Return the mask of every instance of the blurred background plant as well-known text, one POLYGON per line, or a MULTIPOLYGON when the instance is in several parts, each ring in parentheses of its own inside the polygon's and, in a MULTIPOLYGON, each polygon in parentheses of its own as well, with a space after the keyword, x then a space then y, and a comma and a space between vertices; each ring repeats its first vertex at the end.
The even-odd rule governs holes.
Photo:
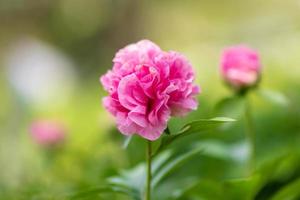
MULTIPOLYGON (((1 64, 0 73, 0 195, 1 199, 64 199, 67 195, 103 184, 107 177, 116 175, 121 168, 131 169, 144 159, 144 152, 136 149, 144 149, 143 142, 135 136, 125 152, 122 148, 123 137, 116 130, 112 119, 101 105, 101 98, 104 93, 98 81, 99 76, 112 66, 111 60, 118 48, 147 37, 157 43, 164 49, 173 49, 184 53, 190 60, 197 72, 197 82, 201 85, 203 92, 199 97, 200 103, 199 109, 183 119, 172 119, 170 123, 171 132, 177 130, 190 119, 214 117, 215 105, 219 100, 230 95, 230 91, 223 85, 218 72, 221 49, 232 44, 246 44, 258 50, 261 56, 263 66, 261 87, 281 91, 282 94, 268 91, 250 93, 253 110, 253 116, 256 132, 256 155, 258 170, 252 177, 248 177, 246 165, 248 152, 245 142, 243 125, 244 120, 240 114, 240 104, 235 102, 226 107, 227 116, 237 118, 237 122, 216 131, 208 131, 200 135, 194 135, 182 142, 172 146, 173 153, 182 153, 190 148, 203 147, 205 151, 194 156, 192 162, 184 162, 177 173, 167 177, 161 182, 158 199, 295 199, 299 198, 300 121, 300 62, 299 58, 300 44, 300 1, 290 0, 283 1, 275 0, 266 1, 252 0, 239 1, 195 0, 182 1, 178 0, 151 1, 141 0, 0 0, 0 60, 1 64), (50 156, 43 147, 35 144, 30 134, 30 124, 37 119, 51 119, 62 122, 68 132, 63 145, 50 156)), ((98 198, 107 199, 128 199, 124 195, 108 194, 98 198)), ((95 195, 86 197, 95 200, 95 195)))

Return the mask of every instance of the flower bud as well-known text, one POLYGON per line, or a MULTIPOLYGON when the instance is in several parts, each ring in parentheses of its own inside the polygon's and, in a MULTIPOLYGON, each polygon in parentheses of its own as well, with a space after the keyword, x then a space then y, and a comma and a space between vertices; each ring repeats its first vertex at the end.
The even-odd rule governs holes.
POLYGON ((255 86, 258 82, 260 78, 261 66, 259 56, 257 52, 245 46, 234 46, 232 47, 226 48, 223 52, 221 59, 221 74, 226 83, 233 88, 239 91, 255 86))
POLYGON ((42 120, 38 121, 36 121, 32 123, 31 128, 30 127, 32 137, 36 143, 42 146, 48 147, 55 146, 62 143, 65 139, 65 129, 63 125, 56 121, 42 120))

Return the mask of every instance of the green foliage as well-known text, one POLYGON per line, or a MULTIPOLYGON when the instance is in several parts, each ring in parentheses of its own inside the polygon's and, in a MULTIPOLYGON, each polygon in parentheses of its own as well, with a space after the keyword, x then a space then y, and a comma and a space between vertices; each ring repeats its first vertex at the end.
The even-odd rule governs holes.
POLYGON ((68 198, 72 200, 81 199, 90 199, 94 198, 99 197, 104 193, 118 193, 128 195, 135 200, 139 200, 139 198, 135 196, 135 194, 127 188, 125 187, 114 185, 107 185, 109 186, 97 187, 77 193, 67 197, 68 198))
POLYGON ((194 148, 196 149, 192 149, 180 155, 177 155, 172 159, 165 163, 162 164, 164 164, 157 172, 153 173, 153 175, 152 186, 154 187, 159 184, 159 182, 163 180, 163 178, 164 178, 175 170, 182 164, 190 159, 194 156, 203 151, 202 148, 194 148))
POLYGON ((191 184, 174 192, 172 199, 204 199, 211 200, 215 199, 226 200, 293 200, 299 199, 300 195, 299 187, 300 181, 299 167, 293 163, 300 159, 299 155, 286 155, 283 157, 281 156, 259 167, 252 175, 245 178, 231 178, 220 181, 203 179, 198 180, 191 184), (287 172, 292 172, 289 176, 286 175, 287 172), (290 169, 287 171, 287 167, 290 169))
MULTIPOLYGON (((152 171, 152 183, 151 187, 154 188, 165 178, 173 172, 182 164, 208 147, 213 145, 204 145, 193 148, 184 153, 180 155, 173 155, 168 151, 158 154, 169 145, 176 140, 178 140, 184 136, 187 136, 193 134, 200 133, 204 131, 218 127, 225 123, 236 121, 230 118, 218 117, 219 118, 207 119, 203 119, 191 122, 183 126, 183 128, 176 134, 166 134, 166 136, 162 138, 162 141, 156 152, 156 156, 153 162, 152 171)), ((107 192, 117 192, 124 193, 128 195, 134 199, 138 199, 143 196, 145 186, 146 174, 146 167, 145 163, 142 163, 129 170, 124 170, 120 172, 120 175, 112 177, 108 179, 108 186, 102 187, 78 194, 76 197, 86 196, 95 194, 99 194, 107 192)), ((215 144, 212 149, 211 147, 208 152, 213 152, 217 148, 215 144)), ((129 142, 125 140, 126 146, 127 146, 129 142)), ((130 140, 131 136, 125 139, 130 140)))
POLYGON ((299 191, 300 185, 300 179, 298 179, 294 181, 285 186, 278 192, 272 198, 272 200, 296 200, 300 198, 300 189, 299 191))
POLYGON ((208 130, 222 126, 225 123, 236 121, 234 119, 223 117, 216 117, 218 118, 206 119, 202 119, 195 121, 193 121, 184 125, 178 133, 169 135, 164 135, 161 140, 161 143, 156 152, 156 154, 158 153, 177 140, 190 135, 193 134, 201 133, 208 130))
POLYGON ((245 99, 241 96, 235 95, 235 96, 224 98, 217 103, 215 107, 215 112, 218 116, 219 115, 231 117, 237 119, 239 119, 242 114, 243 114, 245 105, 245 99))
MULTIPOLYGON (((154 188, 165 178, 173 172, 181 165, 186 162, 194 156, 198 154, 202 151, 202 148, 195 148, 197 149, 192 149, 180 155, 171 155, 170 151, 166 151, 157 156, 154 160, 152 164, 152 175, 153 179, 151 187, 154 188)), ((146 173, 145 163, 142 163, 133 168, 128 170, 124 170, 120 172, 120 175, 112 177, 108 179, 108 183, 112 186, 122 188, 127 188, 127 194, 134 198, 139 199, 137 198, 143 196, 143 191, 145 187, 146 173)), ((99 193, 107 191, 98 190, 99 193)))
POLYGON ((259 91, 258 89, 258 94, 267 101, 271 103, 283 106, 285 106, 285 107, 289 105, 289 101, 287 97, 282 93, 278 91, 267 89, 260 89, 259 91))

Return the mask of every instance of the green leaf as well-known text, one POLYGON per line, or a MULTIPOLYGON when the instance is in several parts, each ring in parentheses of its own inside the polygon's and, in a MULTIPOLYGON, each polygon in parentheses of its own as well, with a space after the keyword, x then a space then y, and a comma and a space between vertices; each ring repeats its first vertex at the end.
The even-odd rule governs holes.
POLYGON ((258 190, 259 184, 260 179, 258 175, 254 176, 252 176, 248 178, 244 178, 228 180, 224 182, 224 191, 226 191, 226 199, 235 200, 239 200, 243 199, 244 200, 253 200, 257 190, 258 190))
POLYGON ((283 106, 287 106, 289 105, 289 101, 287 97, 282 93, 281 92, 267 89, 262 89, 258 90, 258 92, 262 98, 263 97, 266 100, 272 103, 277 104, 283 106))
POLYGON ((275 195, 272 199, 273 200, 296 200, 300 198, 300 189, 299 191, 300 185, 300 179, 298 179, 294 181, 286 186, 278 192, 275 195))
POLYGON ((220 181, 217 181, 202 179, 196 181, 192 183, 177 189, 173 194, 172 197, 179 200, 186 199, 224 199, 224 193, 222 185, 220 181))
POLYGON ((247 178, 235 179, 231 179, 223 181, 209 180, 202 179, 195 182, 191 184, 186 187, 181 188, 174 193, 173 196, 176 199, 216 199, 240 200, 250 200, 254 199, 255 193, 259 186, 259 176, 254 176, 247 178))
POLYGON ((261 176, 261 188, 257 195, 257 199, 271 199, 274 195, 274 191, 278 192, 292 184, 295 180, 299 179, 299 168, 300 158, 299 154, 294 152, 293 153, 287 152, 289 153, 282 153, 278 156, 269 160, 261 166, 258 170, 258 172, 261 176), (273 187, 277 185, 273 191, 269 189, 273 187))
POLYGON ((248 144, 243 142, 241 143, 227 144, 223 142, 216 140, 206 140, 204 141, 200 141, 196 143, 195 144, 195 148, 200 148, 204 149, 202 154, 207 156, 216 158, 224 160, 237 162, 242 163, 246 161, 249 155, 249 148, 248 144))
POLYGON ((145 179, 145 172, 146 172, 144 163, 142 163, 129 170, 122 170, 118 176, 115 176, 108 178, 108 182, 109 184, 121 187, 126 188, 135 192, 141 194, 143 187, 145 179))
POLYGON ((127 195, 133 198, 133 199, 138 200, 136 195, 135 195, 129 190, 125 188, 116 186, 108 185, 106 186, 96 187, 91 189, 79 192, 70 196, 69 199, 74 200, 79 199, 83 199, 94 196, 99 196, 100 194, 107 193, 118 193, 127 195))
POLYGON ((171 135, 166 135, 162 137, 162 141, 155 154, 157 154, 168 146, 175 141, 181 138, 192 134, 201 133, 201 132, 220 127, 221 126, 225 123, 232 122, 236 121, 235 120, 231 118, 221 117, 215 117, 217 118, 207 119, 202 119, 195 121, 189 123, 183 126, 183 127, 179 132, 179 133, 171 135))
POLYGON ((126 136, 126 137, 123 143, 122 147, 123 149, 127 149, 128 146, 132 139, 133 135, 129 136, 126 136))
MULTIPOLYGON (((122 188, 127 191, 129 191, 129 195, 133 196, 137 198, 141 196, 145 187, 146 173, 146 168, 145 163, 142 163, 128 170, 122 170, 119 175, 108 178, 108 182, 110 185, 122 188)), ((172 155, 170 151, 166 151, 154 158, 152 162, 152 174, 158 173, 156 172, 161 169, 161 168, 167 161, 171 156, 172 155)))
POLYGON ((154 158, 154 160, 152 162, 152 174, 158 173, 157 172, 171 157, 172 156, 171 151, 165 151, 161 153, 161 154, 154 158))
POLYGON ((170 161, 168 162, 158 170, 157 171, 157 172, 153 174, 152 185, 152 187, 154 187, 165 177, 173 171, 182 164, 188 160, 202 151, 202 149, 200 148, 195 148, 197 149, 193 149, 181 155, 176 157, 170 161))
POLYGON ((241 96, 231 96, 233 97, 225 98, 223 99, 216 104, 215 109, 215 114, 218 115, 231 117, 236 119, 243 115, 244 111, 245 99, 241 96))
POLYGON ((195 121, 189 123, 185 125, 184 126, 180 132, 179 134, 182 134, 182 136, 185 136, 190 134, 197 133, 211 129, 219 127, 223 124, 229 122, 234 122, 235 120, 231 118, 223 117, 215 117, 217 118, 207 119, 202 119, 195 121))

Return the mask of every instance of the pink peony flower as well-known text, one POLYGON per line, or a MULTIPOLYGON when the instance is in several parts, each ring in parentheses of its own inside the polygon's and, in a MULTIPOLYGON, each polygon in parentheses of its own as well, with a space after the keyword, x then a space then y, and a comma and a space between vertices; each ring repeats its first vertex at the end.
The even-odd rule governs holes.
POLYGON ((42 121, 37 121, 32 123, 31 128, 31 134, 36 143, 37 143, 43 146, 53 146, 63 142, 65 138, 65 130, 61 123, 54 121, 40 120, 42 121))
POLYGON ((125 135, 137 134, 149 140, 157 140, 167 126, 167 123, 171 116, 182 116, 197 108, 197 103, 196 96, 199 92, 199 87, 193 84, 194 77, 194 73, 191 65, 185 57, 179 53, 175 52, 164 52, 155 44, 148 40, 143 40, 137 43, 129 45, 117 52, 113 61, 113 68, 100 78, 102 84, 109 95, 102 100, 105 107, 116 119, 118 129, 125 135))
POLYGON ((261 66, 259 56, 257 52, 245 46, 233 46, 235 47, 230 47, 224 50, 221 60, 221 74, 223 78, 228 84, 234 88, 239 90, 241 89, 248 88, 255 85, 258 81, 260 77, 261 66))

